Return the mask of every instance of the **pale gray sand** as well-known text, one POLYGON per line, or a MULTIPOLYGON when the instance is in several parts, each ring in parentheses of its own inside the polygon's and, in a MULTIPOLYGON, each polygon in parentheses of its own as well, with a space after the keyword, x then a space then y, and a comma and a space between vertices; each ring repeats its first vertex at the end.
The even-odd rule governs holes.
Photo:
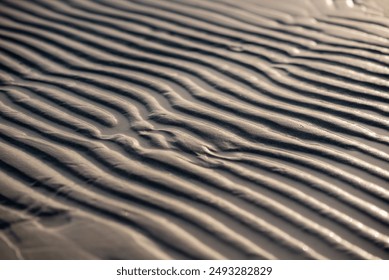
POLYGON ((169 1, 44 1, 1 1, 0 9, 0 259, 55 259, 364 259, 389 258, 389 31, 388 4, 382 0, 313 0, 273 1, 269 0, 169 1))

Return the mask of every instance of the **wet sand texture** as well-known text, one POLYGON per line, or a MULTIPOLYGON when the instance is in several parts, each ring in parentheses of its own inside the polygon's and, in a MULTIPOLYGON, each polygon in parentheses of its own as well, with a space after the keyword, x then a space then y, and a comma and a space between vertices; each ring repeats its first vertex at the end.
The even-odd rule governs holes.
POLYGON ((352 259, 389 259, 389 5, 383 0, 279 0, 158 1, 146 0, 118 1, 0 1, 0 259, 352 259))

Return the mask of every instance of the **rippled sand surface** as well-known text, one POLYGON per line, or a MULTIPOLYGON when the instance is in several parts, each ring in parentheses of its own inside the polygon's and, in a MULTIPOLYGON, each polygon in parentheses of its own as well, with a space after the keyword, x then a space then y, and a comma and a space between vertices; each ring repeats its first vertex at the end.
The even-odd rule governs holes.
POLYGON ((386 0, 217 0, 154 1, 150 0, 115 1, 0 1, 0 259, 360 259, 389 259, 389 5, 386 0))

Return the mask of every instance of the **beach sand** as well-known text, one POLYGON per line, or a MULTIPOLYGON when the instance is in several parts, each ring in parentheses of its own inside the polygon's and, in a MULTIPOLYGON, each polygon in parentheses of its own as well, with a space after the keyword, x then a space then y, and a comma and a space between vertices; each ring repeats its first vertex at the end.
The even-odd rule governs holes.
POLYGON ((48 1, 9 1, 0 1, 0 259, 389 259, 389 5, 387 0, 223 0, 48 1))

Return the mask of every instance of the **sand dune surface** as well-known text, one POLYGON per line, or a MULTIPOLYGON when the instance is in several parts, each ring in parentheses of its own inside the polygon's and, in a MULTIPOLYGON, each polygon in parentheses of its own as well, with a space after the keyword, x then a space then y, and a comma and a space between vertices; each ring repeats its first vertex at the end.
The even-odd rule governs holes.
POLYGON ((0 1, 0 259, 389 259, 389 7, 385 0, 215 0, 48 1, 0 1))

